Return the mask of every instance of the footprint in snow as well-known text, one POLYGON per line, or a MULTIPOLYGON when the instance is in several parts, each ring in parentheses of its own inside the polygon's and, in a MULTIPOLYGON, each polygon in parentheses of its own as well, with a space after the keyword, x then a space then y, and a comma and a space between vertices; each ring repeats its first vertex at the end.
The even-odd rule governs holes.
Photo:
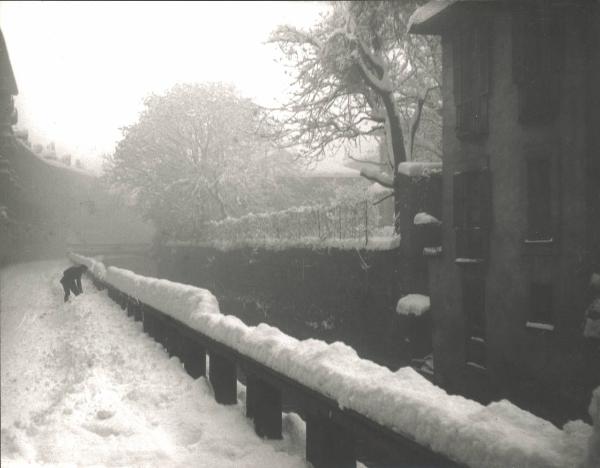
POLYGON ((114 411, 110 410, 99 410, 96 414, 97 419, 101 420, 105 420, 110 418, 115 415, 114 411))

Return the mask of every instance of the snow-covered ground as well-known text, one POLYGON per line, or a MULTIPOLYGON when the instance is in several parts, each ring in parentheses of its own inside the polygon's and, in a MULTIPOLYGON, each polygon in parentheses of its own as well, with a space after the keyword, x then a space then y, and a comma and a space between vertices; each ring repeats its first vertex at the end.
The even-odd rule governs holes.
MULTIPOLYGON (((284 439, 280 441, 263 441, 255 435, 251 421, 244 416, 243 404, 231 407, 216 405, 210 387, 204 378, 194 380, 186 374, 177 358, 169 358, 160 346, 142 332, 141 325, 126 317, 122 310, 84 279, 84 294, 64 304, 62 289, 58 281, 68 264, 66 260, 15 265, 0 271, 1 303, 1 461, 3 467, 33 465, 72 466, 100 466, 301 467, 307 467, 304 457, 305 432, 302 420, 295 415, 284 415, 284 439)), ((240 387, 240 401, 245 400, 244 389, 240 387)))
MULTIPOLYGON (((183 370, 178 358, 169 359, 161 347, 143 334, 140 324, 128 319, 121 309, 85 281, 84 294, 63 305, 61 288, 58 281, 67 261, 16 265, 1 271, 2 419, 2 464, 7 466, 23 464, 130 466, 283 467, 304 466, 305 427, 298 415, 284 415, 284 439, 280 442, 261 441, 253 432, 252 423, 243 416, 244 388, 239 393, 241 404, 230 408, 216 405, 206 379, 192 380, 183 370)), ((449 395, 407 367, 394 372, 358 357, 355 351, 342 343, 327 344, 316 340, 296 340, 267 325, 248 327, 235 317, 221 315, 214 297, 207 290, 137 275, 84 258, 94 272, 123 291, 175 316, 178 320, 329 397, 383 425, 411 436, 419 443, 470 467, 596 467, 600 400, 600 388, 590 408, 596 429, 580 421, 570 422, 560 429, 504 400, 485 406, 461 397, 449 395)))

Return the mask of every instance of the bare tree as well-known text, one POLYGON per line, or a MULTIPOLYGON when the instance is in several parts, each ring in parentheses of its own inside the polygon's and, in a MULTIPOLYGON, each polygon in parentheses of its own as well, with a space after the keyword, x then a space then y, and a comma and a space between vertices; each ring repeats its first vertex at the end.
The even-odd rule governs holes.
MULTIPOLYGON (((365 2, 333 2, 329 13, 309 32, 289 26, 281 26, 273 32, 270 41, 278 45, 292 71, 294 83, 290 100, 277 112, 281 125, 278 136, 280 143, 288 147, 295 147, 302 157, 310 161, 322 159, 329 152, 334 152, 348 142, 355 142, 374 137, 383 139, 387 157, 382 161, 371 161, 371 167, 363 170, 361 175, 391 188, 398 164, 407 160, 436 158, 440 156, 441 108, 440 79, 441 65, 438 39, 407 34, 407 23, 418 2, 369 1, 365 2)), ((356 154, 349 156, 360 159, 356 154)))

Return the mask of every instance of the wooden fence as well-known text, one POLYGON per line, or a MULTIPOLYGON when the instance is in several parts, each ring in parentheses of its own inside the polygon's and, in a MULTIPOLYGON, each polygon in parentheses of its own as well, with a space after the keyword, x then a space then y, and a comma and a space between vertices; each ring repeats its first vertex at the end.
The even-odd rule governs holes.
POLYGON ((306 459, 316 468, 338 468, 355 467, 357 459, 377 467, 455 467, 460 465, 419 444, 409 435, 391 430, 350 409, 340 408, 338 402, 291 378, 278 372, 184 324, 165 313, 143 303, 88 273, 97 289, 107 289, 109 297, 125 310, 128 316, 143 323, 143 331, 163 345, 170 356, 178 356, 190 377, 197 378, 206 375, 208 358, 208 376, 217 402, 226 405, 237 404, 237 392, 238 372, 246 379, 246 416, 252 419, 256 434, 267 439, 282 439, 282 412, 286 406, 301 415, 306 422, 306 459))

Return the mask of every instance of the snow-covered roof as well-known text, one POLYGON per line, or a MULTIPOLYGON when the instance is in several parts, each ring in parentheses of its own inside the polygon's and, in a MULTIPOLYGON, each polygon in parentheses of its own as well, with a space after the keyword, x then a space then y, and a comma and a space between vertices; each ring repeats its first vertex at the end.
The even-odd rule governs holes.
POLYGON ((21 141, 17 138, 17 144, 27 151, 27 153, 34 157, 39 161, 48 166, 51 166, 58 169, 91 178, 97 178, 97 175, 85 169, 63 164, 58 159, 54 160, 46 158, 43 154, 38 154, 34 152, 21 141))
POLYGON ((396 312, 400 315, 407 315, 420 316, 426 312, 430 309, 430 297, 420 294, 408 294, 399 300, 396 307, 396 312))
POLYGON ((442 162, 403 162, 398 165, 398 173, 411 177, 425 177, 435 173, 441 173, 442 169, 442 162))

